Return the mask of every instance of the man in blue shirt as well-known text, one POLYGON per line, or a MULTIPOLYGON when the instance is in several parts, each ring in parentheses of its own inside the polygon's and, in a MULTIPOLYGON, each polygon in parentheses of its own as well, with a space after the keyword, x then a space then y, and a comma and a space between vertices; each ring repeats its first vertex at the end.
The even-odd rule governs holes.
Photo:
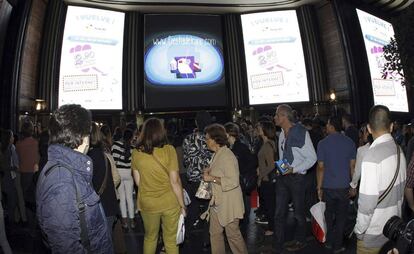
POLYGON ((343 234, 346 218, 348 203, 348 193, 349 183, 355 167, 356 149, 354 142, 348 137, 340 133, 341 127, 341 121, 336 117, 330 117, 326 126, 328 136, 318 143, 317 153, 318 157, 317 176, 317 189, 319 200, 323 200, 326 204, 325 218, 327 225, 327 241, 325 245, 326 248, 334 248, 334 253, 339 253, 344 251, 343 240, 343 234))

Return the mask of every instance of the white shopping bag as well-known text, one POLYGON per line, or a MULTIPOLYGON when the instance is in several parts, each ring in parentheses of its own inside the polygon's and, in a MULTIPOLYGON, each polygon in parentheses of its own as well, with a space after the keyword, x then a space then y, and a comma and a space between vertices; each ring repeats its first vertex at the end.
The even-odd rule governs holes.
POLYGON ((313 205, 310 209, 311 214, 313 218, 312 221, 312 232, 316 238, 319 242, 323 243, 326 241, 327 225, 326 227, 325 215, 324 215, 326 208, 326 203, 324 202, 318 202, 317 204, 313 205))
POLYGON ((185 230, 184 215, 182 214, 180 214, 178 222, 178 225, 176 239, 176 244, 178 245, 184 242, 185 234, 185 230))
POLYGON ((185 206, 189 206, 187 205, 191 204, 191 199, 189 195, 185 189, 183 189, 184 203, 185 206))

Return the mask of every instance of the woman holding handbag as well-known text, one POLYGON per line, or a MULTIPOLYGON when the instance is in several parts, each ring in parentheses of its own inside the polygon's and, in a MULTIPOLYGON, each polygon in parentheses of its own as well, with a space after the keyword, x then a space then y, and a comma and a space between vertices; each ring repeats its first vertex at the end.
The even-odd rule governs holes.
POLYGON ((243 219, 244 207, 242 192, 239 182, 239 169, 237 159, 231 150, 227 146, 227 134, 224 126, 217 124, 213 124, 206 127, 206 142, 209 149, 214 152, 209 168, 205 169, 203 177, 203 181, 211 183, 212 187, 212 197, 209 206, 211 252, 214 254, 225 254, 225 247, 223 231, 225 231, 232 253, 237 254, 248 254, 247 249, 239 227, 239 220, 243 219))
POLYGON ((143 221, 145 233, 144 240, 144 254, 154 254, 156 250, 160 224, 162 224, 163 239, 165 248, 168 254, 174 254, 179 253, 179 249, 176 243, 176 237, 178 221, 180 214, 186 215, 186 209, 183 197, 183 191, 179 175, 179 170, 176 151, 173 146, 169 145, 167 139, 166 132, 161 121, 156 118, 150 118, 144 122, 142 130, 138 139, 137 147, 132 153, 132 166, 135 183, 139 186, 138 191, 138 198, 139 208, 143 221))

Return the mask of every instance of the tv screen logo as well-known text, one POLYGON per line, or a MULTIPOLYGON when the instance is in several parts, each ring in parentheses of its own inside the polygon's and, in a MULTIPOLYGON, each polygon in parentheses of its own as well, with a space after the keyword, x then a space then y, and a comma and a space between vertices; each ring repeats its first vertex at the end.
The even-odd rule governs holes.
POLYGON ((181 56, 177 57, 173 57, 175 58, 170 62, 170 69, 171 73, 175 73, 176 74, 176 78, 196 78, 196 72, 200 72, 201 70, 199 63, 194 61, 194 56, 181 56))

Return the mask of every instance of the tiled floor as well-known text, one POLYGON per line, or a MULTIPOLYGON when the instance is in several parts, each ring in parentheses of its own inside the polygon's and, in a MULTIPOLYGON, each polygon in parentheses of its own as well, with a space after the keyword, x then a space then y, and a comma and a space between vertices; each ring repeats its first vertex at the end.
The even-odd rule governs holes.
MULTIPOLYGON (((7 231, 9 241, 13 249, 13 253, 48 253, 42 248, 40 232, 29 225, 24 226, 18 225, 14 225, 12 229, 9 226, 7 231)), ((245 238, 248 248, 248 252, 253 254, 258 253, 272 253, 271 243, 272 241, 272 237, 264 237, 263 232, 263 226, 254 223, 254 214, 252 210, 251 216, 251 221, 245 234, 245 238)), ((180 253, 187 254, 196 254, 210 253, 210 250, 203 249, 202 242, 202 233, 199 229, 194 231, 187 232, 188 236, 184 244, 181 246, 180 253)), ((129 231, 125 233, 125 237, 128 253, 138 254, 142 253, 143 239, 143 232, 142 223, 138 220, 137 228, 133 231, 129 231)), ((294 253, 303 254, 320 254, 329 253, 325 249, 316 242, 310 232, 310 225, 309 223, 307 242, 308 244, 306 248, 294 253)), ((294 221, 290 212, 287 229, 287 241, 293 238, 293 231, 294 221)), ((348 254, 355 253, 355 239, 351 239, 346 244, 347 250, 343 253, 348 254)), ((228 248, 228 253, 232 253, 231 252, 228 248)), ((34 215, 31 212, 31 217, 34 215)))

